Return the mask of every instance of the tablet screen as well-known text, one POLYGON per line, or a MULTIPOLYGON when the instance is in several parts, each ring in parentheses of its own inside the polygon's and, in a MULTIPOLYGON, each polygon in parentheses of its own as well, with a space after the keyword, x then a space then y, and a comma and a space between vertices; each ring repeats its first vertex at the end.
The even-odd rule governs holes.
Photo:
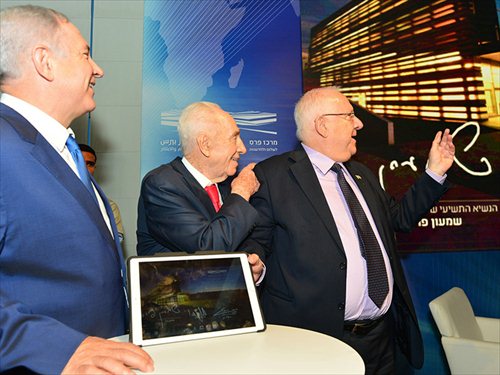
POLYGON ((241 333, 261 331, 265 328, 260 310, 250 269, 245 254, 239 253, 223 254, 139 257, 134 257, 129 260, 129 273, 131 304, 131 332, 132 342, 139 345, 145 345, 241 333))

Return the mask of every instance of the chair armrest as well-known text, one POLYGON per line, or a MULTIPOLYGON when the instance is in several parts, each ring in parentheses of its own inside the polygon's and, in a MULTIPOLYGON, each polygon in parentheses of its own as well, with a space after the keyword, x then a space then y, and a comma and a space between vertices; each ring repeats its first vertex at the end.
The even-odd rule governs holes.
POLYGON ((450 369, 452 374, 494 374, 498 375, 500 372, 500 344, 475 340, 442 336, 442 343, 450 369))
POLYGON ((489 342, 500 343, 500 319, 493 318, 481 317, 476 316, 476 320, 479 326, 484 340, 489 342))

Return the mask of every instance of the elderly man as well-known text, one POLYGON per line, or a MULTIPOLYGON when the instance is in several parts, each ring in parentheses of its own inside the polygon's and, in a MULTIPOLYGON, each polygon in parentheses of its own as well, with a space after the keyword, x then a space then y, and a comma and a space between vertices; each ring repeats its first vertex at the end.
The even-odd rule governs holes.
MULTIPOLYGON (((216 104, 207 102, 198 102, 190 105, 184 109, 179 120, 179 132, 184 156, 150 171, 143 179, 138 208, 137 253, 141 255, 172 251, 191 252, 206 250, 235 251, 252 230, 259 214, 248 202, 251 196, 259 187, 259 183, 253 171, 254 163, 243 168, 237 177, 232 180, 230 186, 224 182, 236 173, 240 156, 245 153, 246 149, 240 137, 240 132, 233 118, 216 104)), ((263 266, 258 256, 251 254, 249 258, 255 280, 260 277, 263 266)))
POLYGON ((428 168, 399 202, 394 201, 381 188, 375 176, 364 166, 350 159, 356 152, 356 134, 364 125, 355 115, 351 103, 336 88, 326 87, 309 91, 297 103, 295 110, 298 137, 302 143, 299 149, 261 162, 254 168, 261 185, 251 202, 261 214, 262 220, 242 248, 255 250, 265 262, 267 269, 266 277, 261 287, 261 301, 266 322, 306 328, 337 337, 354 347, 364 359, 367 374, 394 374, 394 336, 405 354, 416 367, 421 367, 423 360, 423 347, 414 309, 396 249, 394 231, 410 231, 446 190, 445 174, 453 162, 454 148, 449 130, 437 133, 430 150, 428 168))
POLYGON ((88 45, 76 27, 63 15, 53 10, 34 6, 20 6, 3 10, 0 14, 0 85, 2 93, 0 113, 0 371, 48 373, 131 373, 131 367, 150 372, 153 368, 152 360, 142 349, 129 343, 118 343, 99 338, 121 335, 126 331, 127 310, 123 263, 116 228, 107 199, 87 171, 69 125, 75 118, 94 109, 94 88, 97 79, 103 76, 103 70, 90 58, 88 45))

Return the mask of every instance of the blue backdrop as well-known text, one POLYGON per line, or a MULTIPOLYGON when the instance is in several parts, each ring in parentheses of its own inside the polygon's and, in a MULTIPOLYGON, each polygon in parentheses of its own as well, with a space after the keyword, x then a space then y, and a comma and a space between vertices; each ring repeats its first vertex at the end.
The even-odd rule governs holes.
POLYGON ((145 2, 143 81, 143 102, 141 151, 141 176, 156 167, 173 159, 180 151, 176 127, 180 111, 187 105, 196 101, 212 101, 233 114, 242 132, 242 138, 248 149, 248 153, 242 157, 242 166, 251 161, 258 161, 277 153, 283 152, 295 147, 293 112, 294 103, 301 95, 300 23, 298 1, 280 0, 266 2, 256 1, 194 1, 145 2))
MULTIPOLYGON (((241 166, 296 147, 293 107, 302 92, 301 47, 301 21, 303 33, 302 42, 307 49, 309 28, 347 3, 348 0, 327 0, 303 1, 300 11, 297 0, 249 0, 233 1, 217 0, 207 1, 187 0, 183 1, 145 1, 144 21, 143 102, 141 152, 141 176, 161 164, 168 162, 179 154, 179 142, 176 129, 177 121, 181 109, 191 102, 202 100, 214 101, 233 114, 242 130, 242 137, 249 151, 242 159, 241 166)), ((500 250, 487 251, 415 253, 403 253, 403 263, 416 308, 425 343, 425 367, 417 373, 426 374, 447 373, 448 369, 440 343, 440 336, 430 314, 428 306, 429 301, 454 286, 462 287, 469 297, 477 315, 500 317, 500 282, 499 278, 500 250)), ((453 236, 448 236, 442 241, 453 241, 453 236)))

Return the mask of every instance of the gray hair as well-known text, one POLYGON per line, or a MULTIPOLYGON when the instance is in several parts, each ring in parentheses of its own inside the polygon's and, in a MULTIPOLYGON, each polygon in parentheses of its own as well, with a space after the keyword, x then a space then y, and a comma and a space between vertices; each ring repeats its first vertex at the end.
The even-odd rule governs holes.
POLYGON ((6 8, 0 12, 0 85, 8 78, 19 78, 22 74, 23 63, 28 60, 32 45, 39 41, 43 41, 47 43, 56 42, 57 38, 60 22, 69 22, 68 18, 63 14, 52 9, 31 5, 25 5, 6 8))
POLYGON ((303 141, 305 127, 309 124, 313 123, 320 114, 319 112, 321 108, 322 103, 325 96, 332 92, 336 93, 340 92, 338 88, 333 86, 323 87, 313 89, 305 93, 296 104, 294 113, 294 117, 297 129, 296 130, 296 135, 299 140, 303 141))
POLYGON ((196 102, 189 105, 183 110, 179 119, 178 131, 181 143, 182 150, 184 155, 189 154, 195 145, 195 141, 198 134, 203 131, 207 131, 214 127, 214 125, 222 123, 227 120, 227 114, 217 104, 209 102, 196 102))

